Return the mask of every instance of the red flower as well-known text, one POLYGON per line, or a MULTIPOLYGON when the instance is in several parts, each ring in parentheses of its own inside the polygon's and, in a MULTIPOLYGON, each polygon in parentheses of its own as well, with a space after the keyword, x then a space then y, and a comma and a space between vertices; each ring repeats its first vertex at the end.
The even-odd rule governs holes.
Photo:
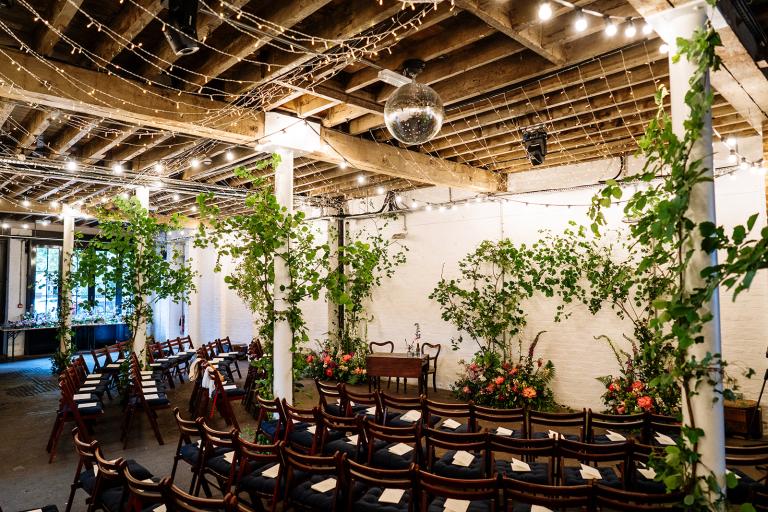
POLYGON ((469 395, 471 391, 469 387, 467 386, 465 386, 462 390, 463 393, 469 395))
POLYGON ((509 375, 515 376, 514 375, 518 372, 518 368, 516 366, 509 371, 509 375))
POLYGON ((631 387, 633 392, 634 391, 638 392, 643 390, 644 386, 643 382, 642 382, 638 380, 638 381, 633 382, 631 387))
POLYGON ((505 380, 504 377, 500 376, 495 379, 495 384, 500 386, 500 385, 504 383, 505 380))
POLYGON ((608 390, 612 392, 616 390, 614 383, 610 383, 608 387, 608 390))
POLYGON ((543 364, 543 359, 541 358, 540 357, 537 361, 538 367, 541 367, 543 364))
POLYGON ((535 388, 528 386, 523 389, 522 394, 524 398, 531 399, 536 398, 537 394, 537 392, 535 388))
POLYGON ((651 397, 647 396, 643 396, 639 398, 638 397, 637 403, 639 407, 647 411, 651 409, 653 405, 653 401, 651 397))
POLYGON ((313 362, 314 358, 315 357, 311 354, 307 356, 306 361, 307 363, 311 364, 313 362))
POLYGON ((327 377, 332 377, 333 375, 333 369, 331 368, 329 368, 325 370, 325 373, 327 377))
POLYGON ((343 362, 347 362, 352 359, 352 355, 350 354, 344 354, 342 358, 343 362))
POLYGON ((328 355, 326 355, 323 361, 326 365, 330 364, 331 360, 331 357, 328 355))
POLYGON ((486 388, 488 392, 493 392, 494 390, 495 385, 494 382, 490 382, 487 386, 486 388))

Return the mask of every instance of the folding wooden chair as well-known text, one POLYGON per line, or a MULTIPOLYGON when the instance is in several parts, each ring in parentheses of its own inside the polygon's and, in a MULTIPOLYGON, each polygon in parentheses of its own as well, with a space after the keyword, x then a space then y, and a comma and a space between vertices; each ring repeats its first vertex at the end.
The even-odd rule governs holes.
POLYGON ((443 477, 419 470, 418 482, 420 497, 420 510, 442 510, 454 508, 453 502, 466 502, 467 507, 473 510, 481 510, 492 512, 499 510, 499 488, 498 477, 486 479, 460 479, 443 477))

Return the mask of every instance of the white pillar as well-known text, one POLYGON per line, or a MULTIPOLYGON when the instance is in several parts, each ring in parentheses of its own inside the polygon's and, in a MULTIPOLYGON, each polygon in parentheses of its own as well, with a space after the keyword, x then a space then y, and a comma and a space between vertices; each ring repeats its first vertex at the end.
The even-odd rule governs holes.
MULTIPOLYGON (((285 400, 291 405, 293 388, 292 375, 292 355, 291 348, 293 336, 293 332, 288 321, 277 319, 274 324, 273 347, 274 380, 273 385, 274 396, 285 400)), ((293 183, 294 151, 289 149, 278 148, 275 152, 280 156, 281 160, 275 172, 275 193, 278 204, 286 209, 287 213, 293 213, 293 183)), ((288 286, 290 286, 290 277, 288 265, 282 258, 276 258, 274 266, 275 270, 274 289, 273 293, 275 313, 286 311, 288 304, 286 300, 288 286), (280 291, 281 285, 287 289, 280 291)))
MULTIPOLYGON (((673 130, 680 137, 684 132, 684 123, 691 111, 685 103, 685 96, 690 87, 689 81, 697 66, 682 57, 675 63, 672 58, 677 52, 675 41, 678 37, 690 39, 696 30, 704 27, 707 19, 707 7, 705 1, 697 1, 671 10, 663 14, 669 33, 667 40, 669 46, 670 90, 673 130)), ((699 440, 699 451, 701 455, 700 474, 708 474, 711 470, 718 478, 721 488, 725 488, 724 416, 722 396, 718 391, 723 388, 719 368, 713 368, 711 378, 717 383, 715 387, 702 381, 697 393, 691 400, 692 406, 691 414, 683 406, 684 420, 689 426, 692 415, 696 426, 705 432, 705 436, 699 440)), ((721 354, 719 295, 716 290, 712 299, 705 309, 712 312, 712 321, 706 324, 702 333, 704 341, 691 347, 688 353, 701 361, 708 353, 721 354)), ((689 218, 697 224, 707 221, 715 222, 715 189, 714 180, 697 184, 692 193, 689 208, 689 218)), ((696 229, 693 235, 695 249, 685 276, 688 291, 703 286, 700 270, 717 264, 717 253, 708 254, 700 249, 700 237, 696 229)), ((704 115, 704 125, 699 139, 692 148, 691 159, 702 159, 705 175, 713 179, 713 158, 711 110, 704 115)), ((709 73, 704 77, 706 90, 710 90, 709 73)))
MULTIPOLYGON (((61 291, 59 317, 64 319, 64 325, 70 330, 72 323, 71 314, 71 304, 72 300, 71 289, 63 284, 68 282, 71 269, 72 257, 74 249, 74 230, 75 213, 72 207, 66 203, 62 207, 63 227, 62 250, 62 256, 61 291)), ((60 339, 60 352, 66 351, 68 339, 60 339)))
MULTIPOLYGON (((140 323, 134 336, 133 350, 142 362, 146 361, 146 354, 145 354, 147 335, 147 323, 145 318, 140 323)), ((142 186, 135 188, 135 195, 142 207, 148 210, 149 206, 149 188, 142 186)), ((145 296, 143 301, 146 302, 150 298, 145 296)))

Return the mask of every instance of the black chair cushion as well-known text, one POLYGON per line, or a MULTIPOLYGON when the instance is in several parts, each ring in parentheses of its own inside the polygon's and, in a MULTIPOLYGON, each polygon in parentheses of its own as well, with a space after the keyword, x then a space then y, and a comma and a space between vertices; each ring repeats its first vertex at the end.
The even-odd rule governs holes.
POLYGON ((252 472, 244 476, 240 481, 237 488, 239 492, 242 491, 250 494, 253 502, 257 493, 266 494, 273 494, 278 479, 263 476, 262 472, 278 464, 277 462, 271 462, 256 467, 252 472))
POLYGON ((468 479, 484 478, 484 458, 480 455, 473 453, 473 459, 470 465, 466 467, 452 464, 453 458, 457 452, 454 450, 449 450, 441 457, 433 462, 433 472, 438 475, 451 478, 468 479))
POLYGON ((278 424, 278 420, 266 420, 261 422, 261 430, 268 436, 273 439, 274 439, 276 432, 278 424))
POLYGON ((320 511, 329 511, 333 510, 333 502, 334 488, 324 493, 317 492, 310 487, 330 477, 330 475, 311 475, 309 479, 302 482, 295 486, 290 495, 292 500, 308 508, 320 511))
POLYGON ((730 503, 737 504, 741 504, 750 501, 750 496, 752 488, 759 485, 754 479, 739 469, 733 469, 731 470, 737 477, 737 483, 736 487, 727 489, 728 500, 730 503))
POLYGON ((528 464, 531 470, 526 472, 512 471, 511 462, 504 460, 496 460, 495 463, 497 473, 501 473, 509 478, 529 483, 544 484, 549 484, 549 464, 545 462, 529 462, 528 464))
MULTIPOLYGON (((220 475, 228 475, 230 471, 231 467, 231 463, 226 460, 224 454, 217 455, 212 457, 206 461, 205 466, 209 469, 220 475)), ((232 450, 226 450, 228 452, 232 450)))
MULTIPOLYGON (((467 512, 491 512, 493 509, 493 503, 489 500, 478 500, 470 503, 467 512)), ((429 505, 427 511, 430 512, 443 512, 445 507, 445 497, 436 497, 429 505)))
POLYGON ((339 452, 347 454, 349 458, 357 461, 360 455, 365 452, 361 445, 361 452, 358 452, 358 443, 350 444, 345 436, 325 443, 323 450, 323 454, 330 455, 338 451, 339 452))
MULTIPOLYGON (((398 455, 389 451, 389 448, 399 443, 389 443, 391 444, 386 444, 381 448, 374 451, 371 461, 371 466, 384 469, 407 469, 412 462, 414 462, 414 451, 412 450, 402 455, 398 455)), ((418 456, 415 460, 419 460, 418 456)))
MULTIPOLYGON (((183 460, 188 463, 192 465, 196 464, 198 460, 200 449, 197 444, 197 442, 187 444, 183 445, 180 450, 180 454, 183 460)), ((223 455, 225 453, 232 450, 228 448, 221 447, 214 449, 215 456, 223 455)))
POLYGON ((120 512, 123 508, 123 489, 121 485, 120 487, 113 487, 108 489, 101 493, 100 499, 104 509, 110 512, 120 512))
MULTIPOLYGON (((581 467, 565 467, 563 470, 563 485, 585 485, 589 483, 589 481, 582 478, 580 473, 581 467)), ((603 485, 616 488, 622 488, 622 483, 615 471, 609 467, 599 467, 598 470, 603 478, 597 481, 603 485)))
POLYGON ((328 403, 324 408, 327 413, 331 415, 341 417, 346 416, 346 412, 341 406, 334 403, 328 403))
POLYGON ((406 512, 409 510, 410 496, 409 490, 405 492, 397 504, 379 502, 379 499, 385 488, 376 487, 372 487, 365 492, 362 497, 353 502, 353 511, 372 512, 406 512))

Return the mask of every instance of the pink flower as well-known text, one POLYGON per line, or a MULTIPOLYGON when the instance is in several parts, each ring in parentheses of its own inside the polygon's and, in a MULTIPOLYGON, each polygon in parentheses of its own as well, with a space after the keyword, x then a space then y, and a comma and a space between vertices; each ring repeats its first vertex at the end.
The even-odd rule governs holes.
POLYGON ((610 383, 608 387, 608 390, 612 392, 616 390, 614 383, 610 383))
POLYGON ((523 389, 522 394, 524 398, 531 399, 536 398, 537 394, 537 392, 535 388, 528 386, 523 389))
POLYGON ((494 382, 490 382, 487 386, 486 388, 488 392, 493 392, 495 387, 495 386, 494 382))
POLYGON ((310 354, 310 355, 307 356, 306 361, 306 362, 311 364, 314 360, 314 356, 310 354))
POLYGON ((462 390, 463 393, 468 395, 471 391, 469 387, 468 386, 464 386, 464 388, 462 390))
POLYGON ((538 367, 541 367, 543 364, 543 359, 541 358, 540 357, 537 361, 538 367))
POLYGON ((331 357, 328 355, 326 355, 323 361, 326 365, 330 364, 331 360, 331 357))
POLYGON ((617 407, 617 413, 619 414, 623 414, 626 412, 626 408, 624 404, 621 405, 617 407))
POLYGON ((518 372, 518 368, 516 366, 509 371, 509 375, 515 376, 514 375, 518 372))
POLYGON ((647 396, 643 396, 639 398, 638 397, 637 403, 639 407, 647 411, 649 411, 653 406, 653 401, 651 397, 647 396))
POLYGON ((344 354, 342 358, 343 362, 347 362, 352 359, 352 355, 350 354, 344 354))
POLYGON ((500 386, 500 385, 504 383, 505 380, 504 377, 500 376, 495 379, 495 384, 500 386))

